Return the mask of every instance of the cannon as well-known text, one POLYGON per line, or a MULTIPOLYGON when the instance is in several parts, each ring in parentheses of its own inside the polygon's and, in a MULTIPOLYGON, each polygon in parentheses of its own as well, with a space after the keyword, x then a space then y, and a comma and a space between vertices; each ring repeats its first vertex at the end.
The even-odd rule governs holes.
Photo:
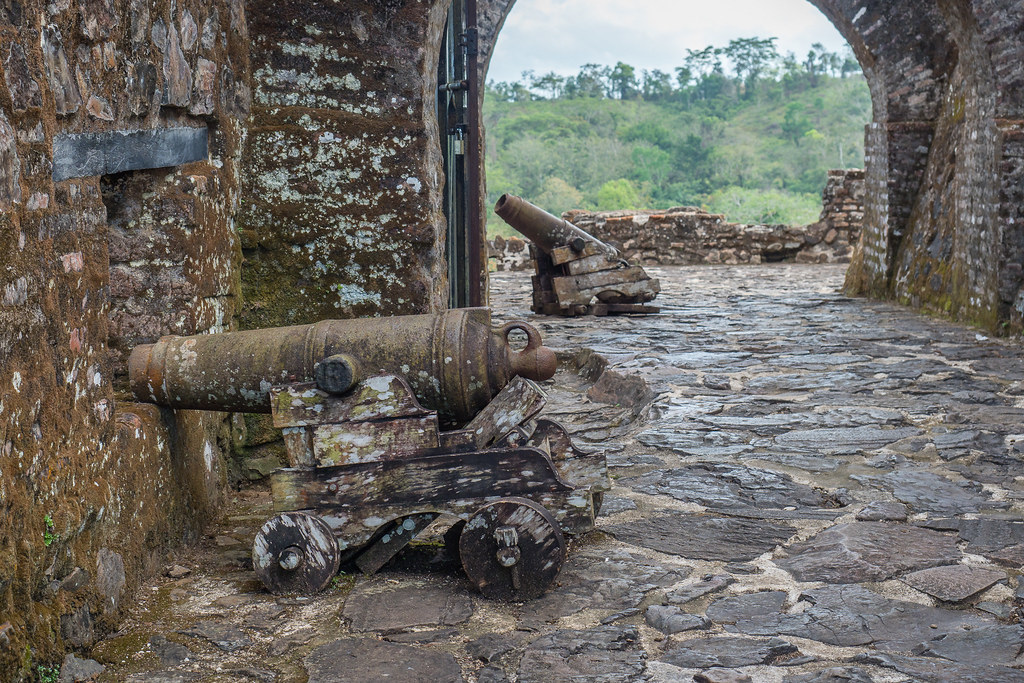
POLYGON ((537 313, 566 316, 635 313, 657 313, 661 309, 646 304, 654 299, 660 291, 660 281, 649 277, 642 267, 629 264, 614 247, 601 241, 565 220, 549 213, 518 196, 504 193, 493 207, 496 214, 530 240, 530 253, 534 265, 532 310, 537 313))
POLYGON ((533 326, 517 321, 492 329, 488 308, 451 310, 441 314, 321 322, 311 325, 185 337, 170 336, 132 350, 128 374, 135 399, 176 408, 271 413, 274 426, 282 430, 289 463, 270 475, 275 512, 254 537, 252 556, 255 572, 269 591, 314 593, 327 586, 344 562, 374 574, 427 527, 446 524, 445 545, 458 557, 470 581, 488 598, 523 601, 542 594, 556 578, 567 553, 565 536, 591 530, 604 492, 609 486, 605 458, 577 450, 562 425, 539 417, 546 395, 536 383, 555 374, 555 358, 533 326), (508 340, 515 329, 526 334, 525 348, 514 352, 508 340))

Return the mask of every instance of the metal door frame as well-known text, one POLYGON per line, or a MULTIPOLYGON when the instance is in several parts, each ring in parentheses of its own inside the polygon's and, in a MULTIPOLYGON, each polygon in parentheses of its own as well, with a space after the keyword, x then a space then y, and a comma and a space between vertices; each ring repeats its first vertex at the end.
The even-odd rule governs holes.
POLYGON ((476 12, 476 0, 452 0, 443 37, 438 70, 437 115, 442 142, 443 170, 446 178, 443 207, 447 220, 446 247, 449 283, 449 306, 453 308, 484 305, 483 284, 485 280, 484 235, 481 217, 481 139, 476 12))

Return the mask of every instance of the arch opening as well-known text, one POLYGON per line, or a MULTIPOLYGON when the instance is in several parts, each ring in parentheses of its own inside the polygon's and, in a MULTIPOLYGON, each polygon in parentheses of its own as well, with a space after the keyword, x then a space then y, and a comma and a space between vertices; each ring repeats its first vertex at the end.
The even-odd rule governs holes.
MULTIPOLYGON (((864 125, 873 117, 871 98, 862 76, 858 55, 811 5, 793 0, 818 20, 806 52, 796 55, 798 41, 783 33, 783 44, 767 24, 742 38, 743 23, 718 8, 716 32, 699 25, 689 28, 702 43, 666 42, 650 20, 636 22, 653 28, 640 42, 656 44, 653 50, 613 38, 630 33, 634 25, 624 20, 602 32, 600 18, 587 22, 579 29, 593 49, 584 53, 578 40, 559 45, 552 34, 567 35, 570 31, 541 9, 551 6, 521 1, 510 14, 512 3, 501 3, 504 41, 493 43, 481 61, 488 74, 510 75, 509 61, 532 68, 506 82, 489 75, 483 109, 487 131, 487 191, 489 201, 507 191, 519 194, 557 215, 569 209, 638 210, 659 214, 675 207, 679 234, 701 230, 716 219, 700 216, 700 207, 735 224, 806 225, 822 223, 822 191, 831 168, 863 166, 864 125), (504 18, 530 11, 541 12, 539 19, 504 23, 504 18), (542 24, 553 24, 546 33, 530 37, 542 24)), ((773 251, 730 247, 721 262, 774 261, 797 254, 792 235, 778 229, 773 251)), ((656 254, 647 249, 647 262, 719 262, 719 254, 680 249, 670 254, 667 246, 656 254)), ((848 260, 853 249, 841 239, 830 259, 848 260)), ((493 216, 488 216, 488 233, 510 235, 493 216)), ((599 16, 610 3, 590 5, 599 16)), ((817 246, 828 230, 807 240, 817 246)), ((820 247, 810 259, 827 258, 820 247)), ((665 16, 663 24, 682 23, 665 16)), ((594 216, 579 217, 594 226, 594 216)))

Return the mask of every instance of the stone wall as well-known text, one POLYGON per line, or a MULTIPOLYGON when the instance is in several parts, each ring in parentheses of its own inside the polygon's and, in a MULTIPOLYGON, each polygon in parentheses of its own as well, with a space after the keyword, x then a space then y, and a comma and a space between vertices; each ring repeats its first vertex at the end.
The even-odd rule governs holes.
POLYGON ((223 491, 222 454, 230 445, 223 416, 168 411, 124 401, 125 354, 133 345, 167 334, 223 330, 231 324, 237 303, 239 252, 232 212, 239 199, 238 171, 247 115, 248 45, 244 5, 238 0, 193 1, 27 0, 0 4, 0 326, 0 670, 8 681, 60 660, 66 648, 87 648, 100 634, 113 628, 144 572, 160 568, 166 546, 193 538, 218 505, 223 491))
POLYGON ((1024 239, 1018 225, 1022 199, 1020 142, 1024 121, 1024 101, 1019 97, 1024 79, 1024 5, 996 0, 944 0, 931 4, 852 2, 815 4, 832 6, 831 15, 845 36, 862 42, 871 56, 871 67, 886 85, 873 89, 875 116, 867 134, 866 162, 868 182, 865 228, 860 249, 847 275, 848 292, 896 299, 902 303, 999 332, 1018 331, 1024 327, 1024 239), (896 111, 894 101, 906 105, 896 111))
POLYGON ((445 308, 447 295, 440 143, 435 114, 436 72, 447 3, 400 0, 311 3, 300 0, 250 0, 253 76, 253 111, 250 144, 245 158, 246 202, 239 220, 245 261, 242 276, 246 295, 240 324, 247 328, 314 322, 321 319, 428 312, 445 308))
MULTIPOLYGON (((55 664, 67 648, 84 649, 111 627, 143 575, 160 569, 166 547, 193 538, 219 507, 240 443, 261 444, 277 436, 263 421, 132 404, 127 393, 126 362, 129 349, 162 336, 309 322, 324 318, 443 310, 447 296, 439 138, 434 111, 438 49, 447 2, 405 1, 317 3, 228 0, 26 0, 0 4, 0 233, 7 248, 0 257, 0 587, 0 672, 28 677, 38 664, 55 664)), ((255 477, 274 467, 273 455, 242 461, 256 468, 255 477)))
MULTIPOLYGON (((808 226, 729 224, 722 215, 711 214, 695 207, 678 207, 662 211, 566 212, 564 218, 597 238, 618 248, 629 261, 644 265, 751 264, 788 261, 802 263, 848 263, 859 236, 863 216, 864 172, 858 169, 830 171, 823 193, 823 209, 818 221, 808 226)), ((496 270, 523 270, 532 268, 526 242, 516 238, 497 238, 490 243, 496 270)))

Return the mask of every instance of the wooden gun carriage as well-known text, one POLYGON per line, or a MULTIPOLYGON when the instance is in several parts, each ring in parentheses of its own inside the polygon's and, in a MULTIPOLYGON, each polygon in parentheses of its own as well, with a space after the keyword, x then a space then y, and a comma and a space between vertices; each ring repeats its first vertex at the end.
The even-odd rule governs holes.
POLYGON ((565 220, 549 213, 518 196, 504 193, 493 208, 496 214, 530 240, 529 248, 535 271, 533 278, 533 311, 542 314, 568 316, 634 313, 658 313, 659 307, 647 305, 660 291, 660 281, 649 277, 642 267, 628 263, 616 249, 565 220))
POLYGON ((493 333, 487 309, 464 309, 435 316, 407 316, 369 321, 330 321, 336 328, 310 326, 168 339, 133 350, 129 368, 136 397, 169 406, 211 408, 217 405, 272 414, 274 425, 283 431, 289 464, 270 475, 276 514, 258 531, 253 544, 253 567, 264 585, 273 592, 315 592, 327 586, 343 563, 352 562, 365 573, 375 573, 430 524, 450 522, 444 541, 458 555, 469 579, 488 598, 524 601, 545 592, 559 572, 567 552, 565 535, 589 531, 609 483, 604 456, 578 452, 564 428, 539 416, 546 397, 534 380, 554 375, 554 358, 532 326, 514 322, 493 333), (508 349, 507 336, 514 328, 527 332, 528 344, 519 354, 508 349), (380 346, 407 349, 403 357, 375 356, 380 346), (220 383, 224 374, 235 377, 231 384, 220 383), (271 386, 266 376, 286 379, 271 386), (300 358, 292 354, 296 345, 304 349, 300 358), (284 356, 292 368, 277 367, 284 356))

